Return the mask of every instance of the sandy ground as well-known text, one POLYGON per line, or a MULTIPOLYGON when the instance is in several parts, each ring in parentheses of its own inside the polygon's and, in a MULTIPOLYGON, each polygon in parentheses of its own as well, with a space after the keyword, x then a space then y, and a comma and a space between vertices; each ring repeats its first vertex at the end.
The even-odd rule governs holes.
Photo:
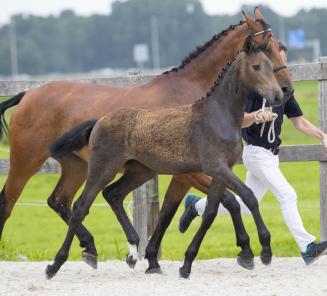
POLYGON ((256 268, 250 272, 238 266, 235 259, 222 259, 194 261, 191 277, 187 280, 180 278, 178 272, 181 262, 171 261, 161 261, 163 274, 147 275, 143 273, 147 266, 145 261, 138 262, 134 270, 129 269, 125 262, 115 261, 100 262, 97 270, 93 270, 82 262, 67 262, 53 279, 46 281, 44 271, 48 262, 0 262, 0 296, 23 296, 27 295, 40 296, 56 295, 65 296, 77 295, 100 296, 131 295, 135 296, 156 295, 172 296, 177 295, 197 296, 210 295, 258 295, 262 296, 267 295, 273 296, 286 295, 290 296, 297 295, 327 295, 327 256, 323 256, 311 266, 305 266, 301 258, 274 258, 271 266, 263 266, 258 258, 255 258, 256 268))

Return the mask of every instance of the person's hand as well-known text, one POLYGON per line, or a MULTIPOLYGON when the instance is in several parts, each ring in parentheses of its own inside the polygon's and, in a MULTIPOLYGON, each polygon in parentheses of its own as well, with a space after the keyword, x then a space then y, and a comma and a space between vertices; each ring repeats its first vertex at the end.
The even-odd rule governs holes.
POLYGON ((273 120, 274 119, 273 114, 269 109, 260 110, 262 109, 259 110, 254 113, 255 121, 257 123, 269 122, 273 120))

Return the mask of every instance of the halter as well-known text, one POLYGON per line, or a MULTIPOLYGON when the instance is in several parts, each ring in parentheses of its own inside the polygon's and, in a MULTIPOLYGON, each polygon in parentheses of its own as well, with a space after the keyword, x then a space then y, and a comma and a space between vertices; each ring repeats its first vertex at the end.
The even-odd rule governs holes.
MULTIPOLYGON (((268 28, 263 30, 256 33, 251 33, 250 31, 249 36, 250 38, 254 38, 255 37, 272 31, 272 30, 269 26, 268 28)), ((273 68, 273 72, 275 73, 283 69, 285 69, 288 67, 284 64, 273 68)), ((268 47, 271 36, 271 34, 268 39, 264 45, 262 45, 263 49, 266 49, 268 47)))

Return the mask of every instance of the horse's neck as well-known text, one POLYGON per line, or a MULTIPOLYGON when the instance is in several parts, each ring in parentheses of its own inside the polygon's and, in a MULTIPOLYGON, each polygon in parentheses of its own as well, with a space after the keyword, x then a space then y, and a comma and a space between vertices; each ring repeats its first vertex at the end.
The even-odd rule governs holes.
POLYGON ((234 29, 230 29, 221 37, 214 41, 212 45, 207 47, 203 52, 196 57, 182 69, 181 69, 175 74, 182 76, 187 79, 192 83, 196 82, 204 93, 211 87, 227 62, 232 60, 234 56, 236 56, 241 49, 248 34, 248 28, 245 23, 234 27, 234 29))
POLYGON ((236 126, 241 127, 244 115, 244 108, 246 93, 246 89, 240 79, 240 65, 234 63, 223 78, 212 92, 210 96, 204 99, 202 105, 203 115, 211 122, 217 122, 218 125, 221 120, 227 121, 236 126))

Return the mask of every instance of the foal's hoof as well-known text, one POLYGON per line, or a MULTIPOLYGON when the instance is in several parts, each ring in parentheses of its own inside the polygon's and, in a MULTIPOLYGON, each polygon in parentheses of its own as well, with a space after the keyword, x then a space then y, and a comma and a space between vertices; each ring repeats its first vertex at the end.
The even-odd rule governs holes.
POLYGON ((150 268, 150 267, 144 272, 147 274, 162 274, 162 271, 160 267, 154 267, 150 268))
POLYGON ((265 265, 270 265, 272 260, 272 256, 268 256, 261 254, 260 256, 261 262, 265 265))
POLYGON ((253 269, 255 264, 254 263, 254 258, 252 257, 246 257, 238 256, 237 259, 238 264, 244 268, 250 270, 252 270, 253 269))
POLYGON ((180 276, 183 278, 188 279, 190 274, 190 272, 185 271, 182 266, 179 270, 180 276))
POLYGON ((127 263, 129 267, 133 269, 135 266, 137 262, 137 259, 134 259, 133 256, 129 255, 127 255, 126 258, 126 263, 127 263))
POLYGON ((48 280, 55 276, 57 272, 53 267, 52 265, 48 265, 46 269, 46 277, 48 280))
POLYGON ((96 255, 85 252, 82 252, 82 257, 83 261, 93 268, 93 269, 97 269, 97 257, 96 255))

